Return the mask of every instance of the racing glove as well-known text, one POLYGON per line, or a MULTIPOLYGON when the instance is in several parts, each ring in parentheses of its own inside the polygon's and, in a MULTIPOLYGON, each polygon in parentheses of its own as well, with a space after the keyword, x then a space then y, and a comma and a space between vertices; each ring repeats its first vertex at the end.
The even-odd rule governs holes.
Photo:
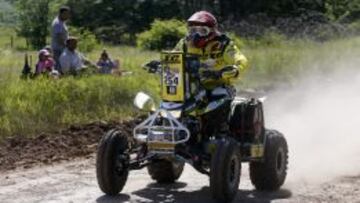
POLYGON ((239 71, 237 67, 234 65, 230 65, 232 66, 227 66, 222 69, 221 69, 220 73, 221 71, 221 78, 224 79, 228 79, 235 78, 239 75, 239 71))

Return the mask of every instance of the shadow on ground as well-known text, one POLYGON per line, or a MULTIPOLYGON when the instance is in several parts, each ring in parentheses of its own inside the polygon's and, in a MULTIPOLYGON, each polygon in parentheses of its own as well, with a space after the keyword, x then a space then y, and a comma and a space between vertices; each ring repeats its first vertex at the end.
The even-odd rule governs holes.
POLYGON ((125 202, 130 200, 130 196, 126 194, 118 194, 120 195, 112 196, 104 195, 96 199, 96 203, 118 203, 125 202))
MULTIPOLYGON (((109 197, 103 196, 97 199, 97 203, 106 203, 123 202, 127 201, 141 203, 147 203, 152 202, 157 203, 161 202, 172 203, 210 203, 214 202, 211 197, 210 189, 208 186, 204 187, 199 190, 191 191, 186 191, 182 190, 188 185, 182 182, 177 182, 177 183, 166 185, 154 183, 149 184, 144 188, 131 193, 139 197, 139 199, 131 201, 129 196, 125 195, 121 195, 113 197, 109 197)), ((269 203, 273 200, 280 199, 286 199, 291 197, 292 195, 291 191, 286 189, 282 189, 275 192, 260 192, 253 190, 239 190, 234 202, 251 203, 269 203)))

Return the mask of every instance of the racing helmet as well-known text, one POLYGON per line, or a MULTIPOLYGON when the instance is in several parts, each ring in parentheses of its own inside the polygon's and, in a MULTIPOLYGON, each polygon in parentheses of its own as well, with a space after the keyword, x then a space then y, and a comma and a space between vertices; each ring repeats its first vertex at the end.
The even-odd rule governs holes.
POLYGON ((199 11, 195 13, 187 20, 188 28, 188 38, 196 48, 202 48, 206 46, 207 42, 211 41, 218 33, 217 27, 218 25, 217 21, 213 14, 209 12, 205 11, 199 11))

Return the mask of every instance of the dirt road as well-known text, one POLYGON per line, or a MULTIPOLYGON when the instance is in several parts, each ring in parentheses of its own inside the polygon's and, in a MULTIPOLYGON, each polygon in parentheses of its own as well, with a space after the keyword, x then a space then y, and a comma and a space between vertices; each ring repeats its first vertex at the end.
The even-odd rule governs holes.
MULTIPOLYGON (((120 202, 137 202, 141 203, 150 202, 212 202, 209 195, 208 178, 199 174, 190 167, 188 165, 178 183, 165 186, 154 183, 149 177, 146 170, 132 171, 128 181, 122 193, 115 197, 104 196, 98 188, 95 176, 94 162, 94 158, 89 159, 81 159, 56 165, 17 171, 9 171, 1 174, 0 179, 0 202, 4 203, 37 202, 95 202, 99 203, 120 202)), ((324 183, 311 183, 297 180, 297 181, 288 180, 285 186, 280 191, 272 193, 264 193, 256 192, 251 185, 248 176, 246 165, 243 165, 243 172, 238 194, 235 202, 360 202, 360 177, 348 177, 340 178, 324 183)))

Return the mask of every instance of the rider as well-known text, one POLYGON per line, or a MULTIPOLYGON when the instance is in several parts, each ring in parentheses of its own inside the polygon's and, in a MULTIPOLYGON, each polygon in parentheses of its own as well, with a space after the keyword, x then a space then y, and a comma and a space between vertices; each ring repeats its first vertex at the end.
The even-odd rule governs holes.
POLYGON ((204 72, 203 70, 203 75, 207 76, 211 75, 210 79, 203 81, 203 85, 209 90, 213 90, 219 87, 230 87, 234 82, 234 80, 246 70, 248 66, 248 62, 246 58, 239 50, 233 42, 226 35, 219 32, 216 18, 210 13, 206 11, 200 11, 195 13, 187 20, 188 28, 188 32, 187 36, 179 41, 175 48, 176 51, 181 51, 188 55, 197 56, 200 58, 200 62, 207 65, 204 72))
POLYGON ((211 102, 211 98, 225 98, 229 101, 225 103, 224 108, 217 108, 217 110, 211 113, 205 114, 210 118, 214 116, 218 119, 203 118, 206 120, 212 120, 216 123, 207 122, 207 129, 211 132, 216 129, 223 129, 224 124, 227 126, 226 122, 230 108, 229 107, 230 104, 235 95, 235 88, 232 86, 235 80, 244 73, 248 66, 248 62, 246 58, 239 50, 234 43, 226 35, 221 33, 218 29, 218 24, 216 18, 210 13, 206 11, 200 11, 195 13, 187 20, 188 28, 188 32, 187 36, 179 41, 174 50, 184 52, 186 56, 195 56, 199 58, 201 64, 205 64, 204 68, 200 71, 203 78, 202 80, 202 84, 207 90, 211 102))

